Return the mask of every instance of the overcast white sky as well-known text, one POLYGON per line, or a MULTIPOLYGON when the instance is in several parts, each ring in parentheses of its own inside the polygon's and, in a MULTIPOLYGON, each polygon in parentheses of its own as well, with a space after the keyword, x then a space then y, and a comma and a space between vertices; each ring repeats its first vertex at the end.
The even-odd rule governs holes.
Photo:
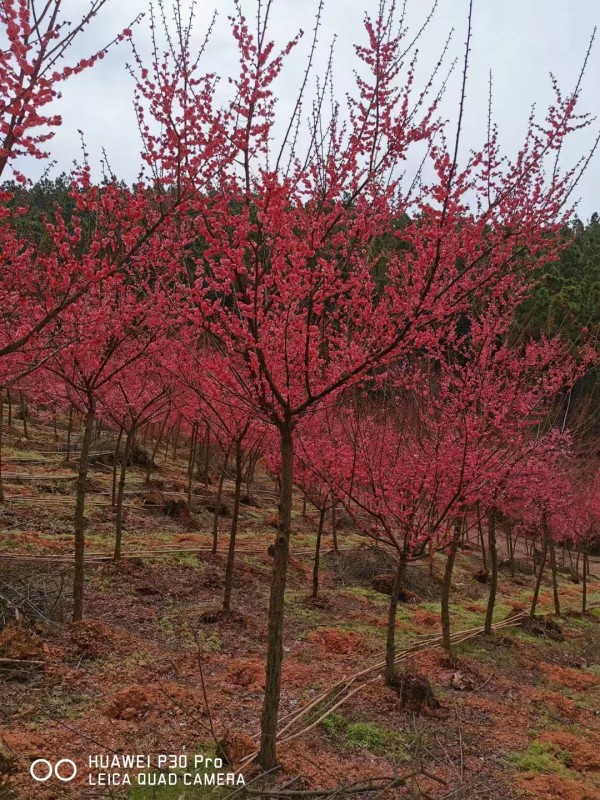
MULTIPOLYGON (((476 147, 484 140, 487 115, 488 76, 491 68, 494 82, 494 114, 506 152, 513 155, 522 140, 530 106, 534 101, 542 110, 552 98, 549 71, 553 72, 566 92, 575 84, 593 28, 600 23, 600 1, 592 0, 474 0, 473 41, 464 134, 464 147, 476 147)), ((59 110, 65 122, 50 146, 58 165, 55 171, 68 170, 79 151, 78 127, 83 129, 92 160, 97 163, 104 145, 115 174, 129 181, 137 176, 139 143, 131 101, 133 86, 124 64, 132 58, 127 43, 114 50, 92 70, 75 78, 65 87, 59 110)), ((362 23, 364 11, 376 12, 378 0, 326 0, 320 42, 322 67, 333 35, 337 35, 335 63, 336 88, 340 99, 351 84, 352 69, 356 63, 351 43, 364 41, 362 23)), ((271 29, 272 37, 281 42, 292 37, 300 27, 307 33, 302 44, 293 54, 278 87, 282 112, 292 107, 303 72, 317 0, 276 0, 271 29)), ((422 75, 434 65, 450 29, 454 28, 452 56, 462 56, 466 33, 468 0, 439 0, 437 13, 420 44, 420 60, 422 75)), ((215 7, 220 16, 203 68, 228 76, 235 67, 236 56, 226 20, 233 8, 233 0, 199 0, 197 11, 199 33, 208 23, 215 7)), ((103 44, 148 6, 148 0, 112 0, 76 48, 83 54, 103 44)), ((598 118, 591 128, 574 137, 565 155, 571 162, 588 151, 600 127, 600 36, 593 52, 584 84, 582 108, 598 118)), ((600 207, 600 157, 598 153, 575 194, 580 198, 578 214, 584 219, 600 207)), ((460 69, 456 71, 443 105, 444 116, 455 118, 460 69)), ((431 6, 429 0, 411 0, 408 17, 416 31, 431 6)), ((148 29, 144 20, 135 30, 135 38, 143 51, 148 47, 148 29)), ((255 0, 240 0, 248 18, 255 15, 255 0)), ((82 0, 68 0, 72 8, 82 7, 82 0)))

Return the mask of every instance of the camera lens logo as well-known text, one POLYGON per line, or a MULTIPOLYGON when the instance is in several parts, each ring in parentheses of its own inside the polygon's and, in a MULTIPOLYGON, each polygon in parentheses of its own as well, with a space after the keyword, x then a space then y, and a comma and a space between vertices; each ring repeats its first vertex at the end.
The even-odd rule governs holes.
POLYGON ((77 774, 77 767, 74 761, 64 758, 57 761, 54 765, 46 759, 39 758, 33 761, 30 767, 30 774, 33 779, 38 782, 46 782, 54 775, 59 781, 67 783, 73 780, 77 774))

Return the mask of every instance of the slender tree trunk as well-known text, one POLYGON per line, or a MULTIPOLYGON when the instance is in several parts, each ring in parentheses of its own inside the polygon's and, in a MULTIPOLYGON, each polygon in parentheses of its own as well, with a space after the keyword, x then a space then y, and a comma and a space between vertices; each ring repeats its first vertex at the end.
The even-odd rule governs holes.
POLYGON ((305 517, 307 516, 307 499, 305 494, 303 498, 302 516, 305 517))
POLYGON ((547 531, 548 545, 548 550, 550 557, 550 561, 553 589, 553 598, 555 614, 557 616, 561 616, 560 606, 560 602, 558 584, 558 576, 556 560, 555 544, 550 531, 547 531))
POLYGON ((229 451, 227 451, 223 467, 220 474, 213 517, 212 540, 212 552, 213 554, 217 552, 218 542, 219 512, 223 489, 223 485, 229 458, 229 451))
POLYGON ((532 618, 535 614, 541 583, 547 556, 547 540, 544 536, 543 552, 534 590, 530 612, 532 618))
POLYGON ((174 428, 170 428, 169 430, 168 428, 165 444, 164 463, 166 463, 168 459, 169 445, 170 439, 174 428))
POLYGON ((337 514, 336 510, 338 505, 334 503, 332 506, 331 514, 332 536, 333 549, 337 554, 338 550, 337 525, 337 514))
POLYGON ((123 505, 126 476, 128 463, 133 447, 135 432, 135 428, 133 425, 127 434, 124 455, 121 466, 118 489, 116 507, 116 526, 115 535, 114 560, 119 561, 121 554, 122 531, 123 525, 123 505))
POLYGON ((27 417, 28 413, 27 406, 25 402, 23 392, 20 392, 20 398, 21 410, 23 426, 23 431, 25 439, 28 439, 28 422, 27 417))
POLYGON ((4 388, 0 386, 0 504, 4 504, 5 500, 3 485, 2 466, 3 431, 4 411, 4 388))
POLYGON ((587 612, 587 569, 588 555, 587 550, 584 550, 583 555, 583 568, 582 591, 582 613, 585 615, 587 612))
POLYGON ((87 479, 89 456, 91 446, 95 416, 95 402, 94 398, 88 398, 88 409, 85 419, 84 432, 79 462, 76 490, 76 502, 74 522, 75 534, 75 570, 73 594, 74 598, 73 621, 79 621, 83 619, 84 607, 84 561, 85 545, 84 516, 87 487, 87 479))
POLYGON ((13 441, 12 440, 12 399, 11 392, 9 388, 7 388, 8 417, 9 438, 9 442, 13 441))
POLYGON ((384 674, 385 685, 391 685, 393 681, 395 673, 395 633, 398 598, 405 572, 406 562, 406 555, 403 551, 399 557, 391 595, 389 604, 386 637, 386 662, 384 674))
POLYGON ((444 578, 441 597, 441 619, 443 646, 450 654, 451 646, 450 610, 449 612, 452 575, 459 542, 461 537, 462 525, 462 520, 456 520, 454 527, 453 535, 445 567, 444 578))
POLYGON ((165 416, 163 423, 159 426, 158 436, 155 443, 147 469, 145 483, 146 488, 149 487, 152 472, 159 449, 166 424, 168 416, 165 416))
POLYGON ((319 582, 320 553, 322 534, 326 511, 325 504, 320 511, 319 524, 317 533, 312 583, 312 597, 315 598, 318 596, 319 582))
POLYGON ((236 537, 237 533, 242 480, 242 449, 240 443, 236 441, 235 469, 236 467, 234 501, 233 509, 225 577, 225 587, 223 604, 223 608, 226 612, 230 610, 233 580, 236 537))
POLYGON ((192 428, 188 466, 188 477, 187 498, 188 508, 191 508, 193 475, 194 473, 196 447, 197 431, 197 423, 194 423, 192 428))
POLYGON ((482 551, 483 569, 487 571, 487 561, 486 554, 485 541, 482 522, 479 501, 477 504, 477 521, 479 537, 482 551))
POLYGON ((490 562, 491 567, 490 586, 484 628, 484 633, 491 636, 492 630, 493 614, 495 605, 498 580, 498 559, 496 537, 496 510, 493 506, 488 513, 488 538, 490 562))
POLYGON ((290 423, 287 419, 280 429, 281 469, 281 485, 279 507, 279 525, 274 544, 274 556, 268 617, 268 635, 265 692, 261 717, 261 733, 260 750, 258 760, 264 770, 272 769, 277 765, 276 748, 276 738, 280 695, 283 652, 283 639, 284 605, 291 527, 293 484, 293 431, 290 423))
POLYGON ((249 464, 246 475, 246 492, 249 498, 252 496, 252 491, 256 465, 259 457, 255 454, 249 458, 249 464))
POLYGON ((119 460, 120 447, 122 439, 123 429, 120 425, 114 456, 112 475, 111 506, 115 506, 116 502, 117 482, 117 475, 119 460))
POLYGON ((73 421, 73 407, 74 406, 70 405, 69 410, 69 415, 67 431, 67 439, 66 448, 67 446, 66 455, 66 460, 68 463, 70 459, 71 445, 71 440, 73 421))
POLYGON ((177 459, 177 452, 179 441, 181 425, 181 420, 179 420, 174 427, 173 445, 172 450, 173 450, 172 455, 172 460, 175 462, 177 459))
POLYGON ((514 547, 512 535, 513 533, 512 524, 507 523, 506 539, 508 555, 509 566, 511 577, 514 577, 514 547))
POLYGON ((209 469, 210 447, 210 428, 208 424, 206 426, 206 443, 205 450, 204 473, 204 481, 205 489, 208 489, 209 481, 209 469))

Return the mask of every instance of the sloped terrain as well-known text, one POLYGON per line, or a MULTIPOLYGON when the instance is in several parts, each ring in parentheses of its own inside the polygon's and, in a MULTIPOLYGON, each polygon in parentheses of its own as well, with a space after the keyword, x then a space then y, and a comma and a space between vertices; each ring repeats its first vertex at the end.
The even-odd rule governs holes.
MULTIPOLYGON (((214 485, 195 484, 192 515, 168 516, 163 498, 185 496, 185 463, 159 458, 154 495, 144 488, 145 469, 134 465, 129 471, 122 561, 111 561, 115 511, 110 505, 111 467, 97 460, 91 472, 87 524, 86 620, 70 624, 73 472, 44 429, 34 428, 29 442, 5 450, 3 460, 6 505, 0 510, 1 709, 4 796, 8 798, 99 797, 190 798, 231 795, 232 789, 90 787, 84 768, 72 784, 34 783, 27 772, 34 758, 69 758, 84 766, 90 753, 216 753, 218 741, 237 767, 255 748, 262 699, 267 610, 276 496, 272 482, 263 474, 252 488, 253 503, 242 505, 231 613, 221 611, 232 486, 226 483, 217 554, 210 553, 214 485)), ((365 544, 348 523, 338 530, 339 552, 333 552, 329 528, 324 538, 320 597, 310 598, 317 514, 309 509, 304 517, 301 496, 296 497, 284 643, 285 659, 280 728, 294 722, 280 737, 281 770, 252 785, 256 788, 287 785, 285 791, 311 791, 376 781, 380 796, 510 800, 519 797, 562 800, 600 799, 600 566, 593 564, 588 594, 591 611, 580 616, 581 586, 569 581, 568 555, 560 584, 563 613, 558 630, 516 625, 501 628, 491 637, 476 636, 456 643, 452 659, 435 642, 406 655, 398 667, 428 680, 438 703, 428 706, 403 702, 402 692, 384 687, 378 668, 354 683, 352 677, 380 661, 385 647, 387 596, 373 588, 389 561, 385 553, 365 544)), ((407 596, 399 609, 397 631, 399 652, 438 634, 443 555, 410 567, 406 579, 407 596)), ((452 631, 471 631, 482 626, 487 588, 474 578, 482 564, 476 547, 461 552, 453 577, 452 631)), ((524 557, 513 574, 502 570, 495 620, 499 622, 528 607, 534 579, 524 557)), ((551 613, 550 584, 542 586, 540 614, 551 613)), ((248 782, 259 773, 250 762, 243 770, 248 782)))

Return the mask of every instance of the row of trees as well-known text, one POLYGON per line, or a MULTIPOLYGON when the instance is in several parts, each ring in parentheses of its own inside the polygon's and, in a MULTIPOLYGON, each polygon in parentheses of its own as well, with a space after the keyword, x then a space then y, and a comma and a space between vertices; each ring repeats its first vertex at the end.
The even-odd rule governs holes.
MULTIPOLYGON (((252 26, 237 5, 230 24, 240 66, 216 101, 217 76, 200 66, 205 47, 194 53, 195 29, 179 7, 163 53, 152 17, 153 57, 147 62, 134 51, 135 108, 143 141, 144 176, 131 188, 112 180, 96 185, 87 161, 69 180, 68 203, 47 209, 29 226, 26 194, 6 187, 1 196, 0 382, 49 407, 85 419, 78 464, 75 534, 74 617, 83 616, 86 478, 94 425, 100 418, 123 435, 125 455, 114 498, 122 510, 126 463, 136 433, 152 426, 156 447, 169 428, 191 441, 190 478, 198 442, 213 443, 236 481, 224 603, 230 603, 241 484, 262 454, 281 487, 270 596, 260 760, 266 770, 274 766, 283 652, 284 603, 295 482, 323 513, 331 505, 344 504, 363 534, 391 546, 398 556, 397 589, 407 562, 435 550, 449 550, 443 624, 448 632, 448 595, 453 560, 463 528, 487 518, 492 585, 486 626, 491 624, 497 575, 496 522, 502 517, 529 531, 540 530, 552 556, 555 537, 587 535, 596 517, 574 501, 597 483, 592 469, 581 471, 563 415, 563 397, 595 358, 587 344, 568 349, 558 337, 512 341, 512 322, 539 270, 556 259, 564 243, 565 207, 580 174, 580 166, 561 168, 564 139, 589 121, 577 111, 581 82, 566 96, 558 90, 544 118, 531 117, 522 147, 513 158, 502 155, 493 123, 481 148, 463 157, 461 137, 472 30, 469 12, 458 121, 453 131, 438 112, 446 81, 444 53, 421 89, 415 88, 416 47, 394 2, 381 1, 376 17, 366 16, 364 42, 356 47, 358 69, 344 108, 336 98, 331 68, 318 85, 305 130, 302 123, 320 21, 318 17, 308 67, 289 120, 280 128, 277 83, 301 36, 282 46, 269 39, 270 0, 258 3, 252 26), (578 509, 577 524, 565 529, 566 508, 578 509)), ((3 166, 26 153, 39 159, 56 118, 41 113, 70 74, 92 66, 104 51, 71 67, 56 67, 74 36, 105 4, 97 1, 81 24, 65 29, 57 0, 36 9, 34 0, 5 0, 0 20, 8 45, 0 60, 3 166)), ((388 678, 393 667, 395 590, 388 629, 388 678)), ((124 521, 120 510, 116 519, 115 558, 119 557, 124 521)))

